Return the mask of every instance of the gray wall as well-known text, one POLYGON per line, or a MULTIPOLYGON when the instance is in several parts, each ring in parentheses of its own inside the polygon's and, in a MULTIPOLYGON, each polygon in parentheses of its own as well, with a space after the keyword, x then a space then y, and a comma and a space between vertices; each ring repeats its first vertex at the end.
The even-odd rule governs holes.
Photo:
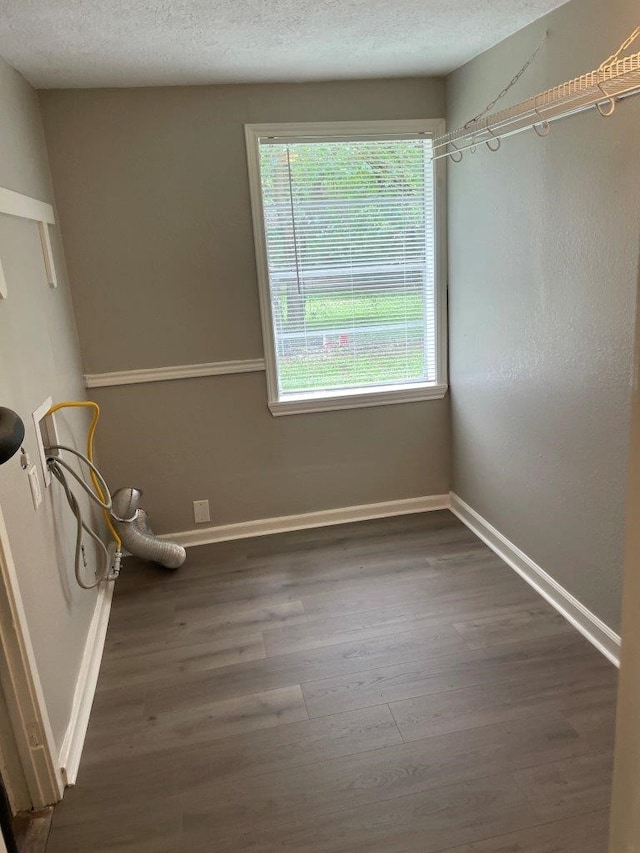
MULTIPOLYGON (((69 720, 77 674, 96 598, 95 593, 82 591, 74 585, 72 567, 73 537, 70 522, 61 503, 59 490, 48 489, 42 506, 34 513, 28 482, 17 456, 0 468, 0 504, 5 519, 47 707, 58 749, 62 744, 69 720)), ((0 214, 0 254, 8 282, 9 298, 0 301, 0 403, 19 411, 28 427, 24 445, 34 463, 38 459, 31 413, 51 394, 55 401, 84 396, 77 341, 58 229, 50 229, 60 282, 57 290, 48 288, 36 223, 0 214)), ((54 200, 36 94, 21 76, 0 60, 0 186, 49 202, 54 200)), ((83 418, 59 418, 63 439, 82 444, 83 418)))
MULTIPOLYGON (((449 167, 449 245, 453 462, 453 490, 615 630, 618 626, 623 538, 623 514, 632 364, 632 340, 640 226, 638 136, 640 129, 640 99, 621 104, 613 117, 606 120, 592 112, 553 125, 550 135, 542 141, 531 132, 505 140, 498 154, 482 150, 449 167)), ((505 103, 512 103, 598 66, 637 25, 637 4, 631 0, 575 0, 466 65, 447 79, 448 126, 459 126, 480 111, 524 63, 548 27, 549 37, 538 59, 505 103)))
MULTIPOLYGON (((249 85, 116 90, 42 91, 40 98, 66 248, 85 370, 90 373, 158 366, 259 358, 263 355, 243 128, 244 123, 439 117, 444 113, 443 82, 409 79, 290 85, 249 85)), ((266 407, 265 375, 259 373, 104 389, 91 393, 104 406, 104 423, 98 438, 104 469, 114 487, 136 483, 146 491, 145 504, 160 532, 194 528, 191 500, 209 498, 215 524, 446 492, 449 486, 448 400, 273 418, 266 407)))

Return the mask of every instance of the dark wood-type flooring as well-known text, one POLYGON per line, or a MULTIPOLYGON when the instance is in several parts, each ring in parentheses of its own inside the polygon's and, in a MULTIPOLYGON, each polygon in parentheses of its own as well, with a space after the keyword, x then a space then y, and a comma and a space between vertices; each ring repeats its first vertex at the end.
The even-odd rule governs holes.
POLYGON ((19 853, 45 853, 53 812, 53 806, 40 810, 27 813, 23 812, 18 814, 13 821, 13 831, 15 840, 19 853))
POLYGON ((56 808, 47 853, 382 853, 605 853, 612 754, 616 671, 596 650, 453 516, 445 511, 244 540, 191 549, 187 564, 175 574, 129 559, 117 584, 103 665, 77 784, 56 808))

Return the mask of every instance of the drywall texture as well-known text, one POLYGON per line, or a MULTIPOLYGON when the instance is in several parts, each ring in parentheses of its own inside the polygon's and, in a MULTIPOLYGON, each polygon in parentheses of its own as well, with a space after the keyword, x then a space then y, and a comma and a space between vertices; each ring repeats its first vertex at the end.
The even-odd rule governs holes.
MULTIPOLYGON (((46 91, 39 93, 65 243, 85 369, 88 373, 263 357, 243 125, 247 123, 437 117, 444 111, 442 82, 410 79, 298 85, 230 86, 155 89, 46 91)), ((104 406, 104 423, 98 440, 104 467, 114 487, 135 483, 146 491, 145 501, 160 532, 193 528, 191 500, 209 498, 215 524, 445 492, 449 489, 447 400, 275 418, 267 411, 265 375, 260 373, 115 388, 91 392, 104 406)))
MULTIPOLYGON (((548 137, 539 140, 532 131, 506 140, 496 155, 484 149, 449 167, 449 246, 453 468, 453 490, 615 630, 619 626, 625 478, 640 226, 638 136, 640 129, 640 98, 621 103, 611 119, 603 119, 594 111, 554 124, 548 137)), ((597 0, 575 0, 461 68, 447 79, 449 127, 459 126, 477 113, 513 76, 548 29, 549 35, 538 59, 509 98, 511 103, 598 66, 637 25, 637 4, 629 0, 603 4, 597 0)))
MULTIPOLYGON (((58 749, 62 744, 69 720, 80 661, 95 602, 95 593, 81 591, 72 579, 73 531, 63 511, 60 489, 47 488, 42 506, 34 513, 27 477, 16 456, 0 468, 0 503, 4 515, 47 707, 58 749)), ((82 378, 77 341, 58 229, 50 229, 60 284, 55 290, 48 287, 36 223, 0 214, 0 252, 8 286, 8 298, 0 301, 0 404, 17 410, 25 421, 27 432, 24 445, 34 463, 38 458, 31 413, 51 394, 55 400, 83 397, 82 378)), ((46 201, 52 201, 52 189, 36 93, 20 76, 0 59, 0 186, 46 201)), ((61 418, 62 439, 75 441, 68 422, 61 418)), ((82 419, 73 420, 75 435, 82 419)))
POLYGON ((167 4, 165 0, 112 0, 108 3, 84 3, 79 0, 32 0, 28 3, 0 0, 0 52, 38 88, 160 85, 356 79, 366 77, 394 77, 444 74, 557 6, 566 0, 458 0, 453 4, 444 0, 397 0, 393 3, 317 3, 312 0, 263 0, 258 4, 239 4, 233 0, 183 0, 178 4, 167 4))

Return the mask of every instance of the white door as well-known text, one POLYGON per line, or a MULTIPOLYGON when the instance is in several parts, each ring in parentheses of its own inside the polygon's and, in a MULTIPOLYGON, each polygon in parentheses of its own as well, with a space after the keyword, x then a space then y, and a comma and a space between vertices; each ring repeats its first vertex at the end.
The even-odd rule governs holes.
POLYGON ((611 819, 610 853, 635 853, 640 850, 640 595, 640 336, 640 322, 636 338, 636 356, 632 413, 626 527, 626 541, 622 617, 622 641, 616 736, 616 751, 611 819))
POLYGON ((3 515, 0 506, 0 691, 2 700, 0 710, 0 726, 5 735, 0 746, 0 765, 5 786, 13 808, 40 808, 60 800, 64 789, 63 780, 55 759, 54 742, 38 674, 3 515), (9 727, 12 738, 6 737, 9 727))

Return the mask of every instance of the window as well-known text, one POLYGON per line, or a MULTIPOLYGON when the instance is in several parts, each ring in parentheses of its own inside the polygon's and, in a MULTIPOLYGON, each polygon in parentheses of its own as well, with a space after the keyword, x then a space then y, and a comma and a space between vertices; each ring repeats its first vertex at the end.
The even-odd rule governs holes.
POLYGON ((247 125, 246 132, 270 409, 275 415, 437 398, 446 392, 446 345, 438 212, 442 186, 432 159, 432 139, 444 131, 440 121, 412 121, 291 125, 247 125))

